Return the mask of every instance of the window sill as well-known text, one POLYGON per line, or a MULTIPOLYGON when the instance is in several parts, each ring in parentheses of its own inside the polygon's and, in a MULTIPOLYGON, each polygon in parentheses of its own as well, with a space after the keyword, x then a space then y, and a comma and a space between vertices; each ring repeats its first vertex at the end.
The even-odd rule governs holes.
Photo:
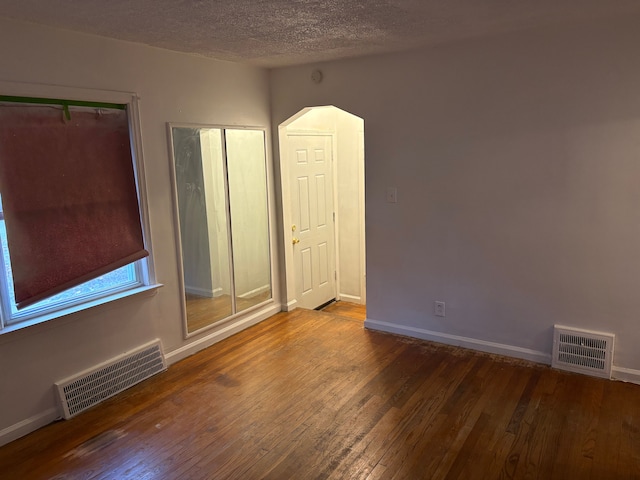
POLYGON ((110 295, 99 298, 77 305, 62 309, 12 324, 6 326, 0 330, 0 335, 4 335, 16 331, 22 330, 28 327, 44 323, 50 320, 68 316, 83 311, 122 300, 130 297, 143 295, 144 296, 153 296, 163 284, 153 284, 151 285, 144 285, 110 295))

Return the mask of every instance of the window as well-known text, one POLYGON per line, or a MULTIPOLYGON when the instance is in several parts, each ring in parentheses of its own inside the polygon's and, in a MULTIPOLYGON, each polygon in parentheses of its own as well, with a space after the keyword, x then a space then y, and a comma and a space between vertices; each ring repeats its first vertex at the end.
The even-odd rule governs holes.
POLYGON ((133 97, 129 96, 127 103, 109 103, 78 100, 0 96, 0 294, 0 333, 49 319, 152 287, 152 270, 144 240, 145 225, 138 183, 143 173, 133 127, 137 117, 133 97))

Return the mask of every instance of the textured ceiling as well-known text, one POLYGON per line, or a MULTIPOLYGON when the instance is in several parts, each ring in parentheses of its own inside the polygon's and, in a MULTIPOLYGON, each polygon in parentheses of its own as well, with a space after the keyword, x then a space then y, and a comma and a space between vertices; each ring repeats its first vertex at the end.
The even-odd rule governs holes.
POLYGON ((269 67, 306 63, 382 52, 395 51, 454 40, 494 34, 555 23, 585 21, 601 18, 640 13, 640 0, 226 0, 0 0, 0 16, 155 46, 181 52, 269 67))

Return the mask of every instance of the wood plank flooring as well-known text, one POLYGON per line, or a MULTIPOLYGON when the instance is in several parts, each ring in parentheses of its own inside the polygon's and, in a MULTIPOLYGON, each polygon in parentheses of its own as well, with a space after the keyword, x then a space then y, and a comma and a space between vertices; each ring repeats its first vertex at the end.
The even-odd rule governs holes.
POLYGON ((328 305, 321 309, 324 312, 339 316, 347 317, 353 319, 363 321, 366 319, 366 306, 358 304, 342 301, 337 301, 328 305))
POLYGON ((362 321, 323 312, 298 310, 279 314, 175 365, 170 369, 68 421, 58 422, 0 448, 0 479, 8 479, 354 479, 625 479, 640 478, 640 386, 566 373, 528 363, 365 330, 362 321))

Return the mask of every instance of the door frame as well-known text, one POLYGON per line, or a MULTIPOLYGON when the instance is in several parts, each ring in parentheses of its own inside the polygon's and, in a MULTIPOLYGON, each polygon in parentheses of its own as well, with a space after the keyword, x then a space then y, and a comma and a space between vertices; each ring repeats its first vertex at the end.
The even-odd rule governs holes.
POLYGON ((290 129, 285 125, 279 126, 281 185, 282 189, 283 229, 286 294, 283 310, 290 311, 296 308, 298 303, 295 280, 296 276, 294 265, 293 245, 292 243, 294 235, 290 227, 293 221, 291 207, 292 203, 291 174, 290 162, 292 161, 288 147, 288 136, 331 136, 331 148, 332 162, 331 166, 332 186, 332 195, 334 203, 334 211, 335 215, 333 240, 334 260, 336 299, 339 299, 339 273, 337 267, 339 260, 338 243, 339 239, 338 226, 339 221, 335 206, 338 200, 335 186, 337 169, 335 168, 336 156, 336 133, 330 130, 324 131, 316 130, 290 129))

